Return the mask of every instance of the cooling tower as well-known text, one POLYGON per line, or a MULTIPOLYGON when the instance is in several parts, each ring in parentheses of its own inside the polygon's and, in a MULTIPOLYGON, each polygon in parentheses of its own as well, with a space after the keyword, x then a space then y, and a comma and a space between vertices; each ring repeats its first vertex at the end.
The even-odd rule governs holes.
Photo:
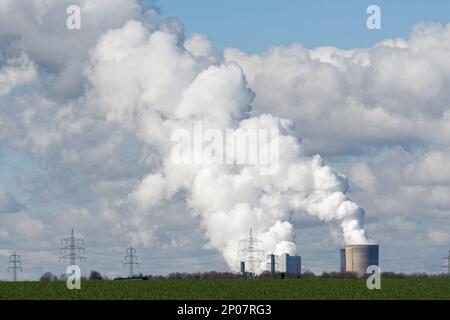
POLYGON ((376 244, 372 245, 345 245, 346 263, 346 272, 355 272, 361 278, 367 271, 367 267, 371 265, 375 265, 379 266, 379 246, 376 244))

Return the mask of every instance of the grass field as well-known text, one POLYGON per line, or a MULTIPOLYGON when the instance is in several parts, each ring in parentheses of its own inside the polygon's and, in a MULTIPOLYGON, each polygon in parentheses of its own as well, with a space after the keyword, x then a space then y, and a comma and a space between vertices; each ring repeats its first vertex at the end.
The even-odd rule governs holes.
POLYGON ((236 299, 240 300, 269 299, 295 300, 310 299, 441 299, 450 300, 450 279, 440 278, 442 279, 388 279, 382 280, 382 290, 368 290, 364 280, 346 279, 311 279, 289 280, 163 280, 141 281, 84 281, 80 290, 67 290, 65 282, 0 282, 0 299, 60 299, 151 299, 176 299, 185 300, 198 299, 202 300, 215 299, 236 299))

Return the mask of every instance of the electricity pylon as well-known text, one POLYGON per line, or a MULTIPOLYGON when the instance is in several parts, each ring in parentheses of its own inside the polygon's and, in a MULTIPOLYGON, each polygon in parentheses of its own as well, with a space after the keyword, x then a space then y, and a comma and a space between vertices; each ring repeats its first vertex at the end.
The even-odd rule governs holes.
POLYGON ((10 255, 10 257, 8 271, 9 273, 11 269, 13 273, 13 281, 17 281, 17 271, 22 272, 21 262, 20 259, 20 255, 17 255, 14 251, 14 253, 10 255))
POLYGON ((63 255, 59 257, 59 262, 69 260, 70 265, 76 265, 77 260, 81 262, 86 262, 86 257, 78 255, 85 252, 84 244, 84 240, 80 238, 76 238, 74 235, 74 231, 72 228, 71 236, 67 238, 61 240, 61 244, 60 253, 63 253, 63 255))
POLYGON ((131 279, 134 275, 134 266, 138 267, 138 261, 137 263, 138 258, 136 254, 136 249, 131 246, 130 247, 126 249, 126 253, 124 262, 124 266, 127 266, 128 264, 129 270, 129 276, 131 279))
POLYGON ((252 230, 250 227, 250 237, 239 241, 239 248, 238 255, 244 259, 240 261, 245 261, 245 269, 253 276, 260 269, 260 265, 263 260, 264 251, 262 249, 263 242, 253 237, 252 230))
POLYGON ((442 258, 442 259, 446 259, 447 261, 447 265, 442 266, 442 268, 447 268, 447 273, 449 277, 450 275, 450 251, 449 249, 449 253, 447 257, 442 258))

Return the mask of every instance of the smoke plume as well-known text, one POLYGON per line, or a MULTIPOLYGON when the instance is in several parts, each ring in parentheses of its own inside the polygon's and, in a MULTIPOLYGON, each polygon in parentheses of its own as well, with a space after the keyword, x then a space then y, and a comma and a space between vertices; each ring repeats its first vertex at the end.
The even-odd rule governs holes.
POLYGON ((238 241, 248 236, 250 227, 264 245, 265 252, 296 254, 292 221, 292 215, 308 214, 324 221, 340 221, 346 243, 369 243, 363 226, 364 210, 347 198, 348 182, 346 178, 325 164, 320 156, 309 156, 304 154, 300 139, 296 136, 292 121, 267 114, 251 117, 251 104, 255 96, 250 89, 240 66, 232 62, 222 63, 212 53, 211 46, 206 38, 195 36, 180 44, 183 39, 177 30, 171 32, 170 28, 151 32, 140 23, 134 21, 126 24, 123 28, 110 31, 102 37, 92 55, 89 76, 92 86, 91 98, 102 107, 108 119, 132 128, 139 138, 157 152, 160 165, 155 168, 129 196, 129 200, 137 211, 148 211, 162 201, 170 201, 176 195, 183 195, 187 204, 204 229, 209 248, 219 250, 231 268, 236 269, 238 265, 238 241), (185 164, 174 164, 171 158, 171 132, 181 128, 189 130, 196 121, 201 121, 205 129, 277 129, 281 135, 276 137, 279 148, 279 170, 273 175, 261 175, 261 165, 185 164))

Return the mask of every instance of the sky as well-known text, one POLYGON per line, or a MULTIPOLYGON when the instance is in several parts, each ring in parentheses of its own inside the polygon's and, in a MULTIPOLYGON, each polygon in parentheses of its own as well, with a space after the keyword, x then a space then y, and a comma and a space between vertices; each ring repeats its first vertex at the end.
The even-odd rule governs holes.
POLYGON ((292 0, 274 1, 268 0, 256 1, 241 1, 235 0, 215 2, 206 0, 180 1, 175 0, 147 1, 142 3, 153 3, 160 7, 161 16, 177 16, 184 22, 187 35, 197 31, 208 36, 219 51, 229 47, 237 47, 249 53, 257 53, 278 45, 288 45, 296 41, 308 48, 329 45, 344 49, 363 47, 369 47, 386 38, 407 37, 413 26, 421 22, 429 22, 448 23, 448 13, 450 9, 450 2, 443 0, 384 1, 356 0, 334 1, 325 0, 313 1, 298 1, 292 0), (382 29, 375 32, 367 29, 365 24, 367 17, 366 10, 368 6, 373 4, 379 5, 382 9, 382 29))
POLYGON ((450 248, 450 167, 447 160, 450 155, 450 67, 450 4, 446 1, 228 1, 216 2, 203 0, 175 1, 99 0, 89 5, 83 0, 64 1, 0 0, 0 280, 12 278, 7 269, 10 253, 21 254, 23 269, 20 279, 35 280, 46 271, 63 274, 66 265, 58 262, 60 239, 69 236, 71 228, 85 240, 87 262, 81 266, 84 274, 94 269, 112 277, 127 274, 123 264, 126 246, 136 246, 142 273, 163 274, 179 271, 229 271, 238 268, 238 243, 252 227, 257 237, 263 240, 265 253, 300 253, 304 270, 318 272, 338 270, 339 248, 350 242, 379 242, 382 271, 441 273, 444 258, 450 248), (224 130, 231 128, 274 129, 280 130, 280 169, 276 175, 264 176, 253 166, 176 165, 171 157, 171 134, 178 129, 187 129, 199 119, 206 128, 224 130), (67 6, 74 3, 81 7, 81 30, 66 29, 67 6), (366 9, 369 4, 380 5, 382 30, 368 30, 366 9))

